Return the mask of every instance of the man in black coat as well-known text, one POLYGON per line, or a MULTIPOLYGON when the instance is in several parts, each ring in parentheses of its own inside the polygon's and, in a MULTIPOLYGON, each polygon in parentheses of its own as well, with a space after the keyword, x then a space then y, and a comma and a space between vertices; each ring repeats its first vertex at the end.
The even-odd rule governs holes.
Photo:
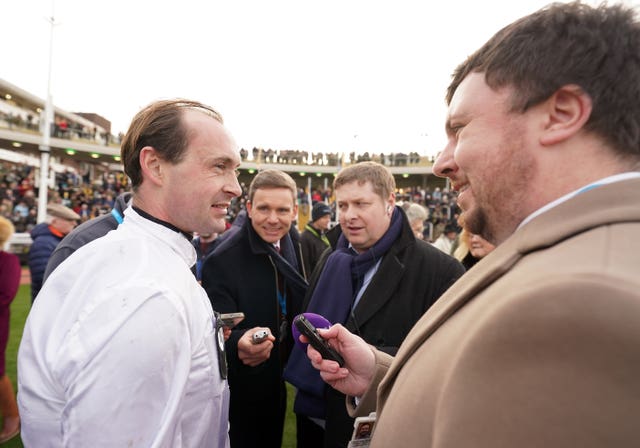
POLYGON ((262 446, 280 448, 286 407, 286 390, 281 374, 293 344, 290 326, 293 317, 300 313, 307 284, 304 276, 298 231, 292 224, 297 215, 296 184, 290 176, 278 170, 266 170, 257 174, 250 185, 247 206, 247 221, 237 232, 220 244, 204 262, 202 270, 202 282, 215 310, 222 313, 243 312, 246 318, 233 330, 226 344, 231 395, 230 408, 230 441, 233 448, 262 446), (267 339, 257 344, 252 341, 252 336, 260 330, 268 330, 270 334, 267 339))
MULTIPOLYGON (((410 330, 425 312, 465 271, 461 264, 424 241, 416 239, 404 211, 395 205, 395 181, 387 168, 375 162, 362 162, 341 170, 333 182, 340 224, 328 233, 332 250, 324 253, 311 279, 304 306, 306 311, 323 315, 332 323, 340 323, 379 349, 394 354, 410 330)), ((294 350, 284 377, 298 388, 294 409, 298 415, 298 420, 303 421, 301 414, 310 418, 302 428, 299 422, 299 446, 347 447, 355 422, 346 412, 344 395, 326 385, 311 366, 304 350, 297 346, 294 350), (304 436, 305 432, 315 433, 314 437, 304 436), (324 446, 321 428, 324 424, 324 446), (311 446, 309 439, 318 441, 311 446)))

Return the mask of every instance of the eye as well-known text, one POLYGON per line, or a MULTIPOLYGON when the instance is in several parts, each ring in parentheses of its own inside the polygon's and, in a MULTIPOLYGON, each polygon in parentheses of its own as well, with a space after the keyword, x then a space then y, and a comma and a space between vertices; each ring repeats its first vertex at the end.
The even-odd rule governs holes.
POLYGON ((464 128, 464 126, 462 125, 457 125, 451 128, 451 130, 453 135, 457 138, 464 128))

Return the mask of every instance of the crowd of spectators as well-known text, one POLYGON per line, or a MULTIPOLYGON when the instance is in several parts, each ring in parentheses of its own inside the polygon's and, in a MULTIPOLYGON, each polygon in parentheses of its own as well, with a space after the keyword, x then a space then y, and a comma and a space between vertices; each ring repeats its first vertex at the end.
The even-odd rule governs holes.
MULTIPOLYGON (((48 201, 60 203, 72 209, 81 216, 81 222, 109 213, 113 207, 115 198, 128 188, 126 176, 121 172, 106 172, 97 179, 92 180, 73 171, 68 171, 56 174, 55 188, 49 190, 48 201)), ((33 167, 26 164, 17 164, 10 162, 0 162, 0 214, 13 222, 17 232, 29 232, 37 223, 37 204, 36 171, 33 167)), ((424 237, 428 241, 435 241, 447 225, 453 225, 457 227, 456 196, 446 189, 436 188, 432 190, 418 187, 398 190, 397 199, 398 203, 417 203, 426 207, 428 211, 428 217, 425 223, 424 237)), ((336 221, 334 197, 331 188, 314 188, 310 193, 299 187, 298 197, 301 212, 306 214, 315 203, 322 202, 329 204, 332 209, 332 222, 336 221)), ((245 208, 247 187, 242 183, 243 195, 233 200, 229 212, 229 223, 231 224, 239 212, 245 208)))
MULTIPOLYGON (((119 144, 123 136, 121 133, 116 136, 112 135, 101 127, 89 124, 90 122, 86 120, 79 122, 69 120, 63 116, 56 116, 51 126, 50 134, 52 137, 73 140, 81 139, 93 143, 102 145, 119 144)), ((31 110, 15 105, 0 98, 0 127, 5 127, 11 130, 17 130, 33 132, 42 132, 43 123, 39 114, 31 110)))
MULTIPOLYGON (((50 190, 48 194, 48 202, 60 203, 74 210, 81 218, 81 222, 110 212, 116 196, 127 189, 127 178, 122 172, 106 172, 99 178, 92 181, 86 176, 82 176, 70 170, 62 173, 56 173, 55 180, 55 188, 50 190)), ((9 219, 14 225, 17 232, 29 232, 37 223, 37 205, 38 197, 36 185, 36 170, 31 165, 6 162, 0 162, 0 215, 9 219)))
MULTIPOLYGON (((434 156, 422 156, 416 152, 384 152, 377 154, 368 152, 358 153, 354 151, 334 152, 328 153, 297 150, 280 150, 266 149, 254 147, 250 150, 241 148, 241 157, 243 161, 253 161, 257 163, 264 163, 325 166, 340 167, 344 165, 366 161, 374 161, 390 167, 423 166, 434 164, 434 156)), ((113 135, 96 126, 87 125, 86 121, 82 123, 73 121, 61 116, 56 116, 50 130, 51 136, 63 139, 75 140, 79 139, 103 145, 118 144, 123 137, 122 133, 113 135)), ((0 127, 6 127, 10 129, 20 129, 32 132, 41 132, 40 116, 34 112, 6 101, 0 98, 0 127)))
POLYGON ((406 166, 429 165, 434 163, 434 156, 428 157, 422 156, 416 152, 411 152, 407 154, 402 152, 396 153, 390 153, 370 154, 368 151, 361 154, 356 154, 356 152, 344 153, 333 152, 329 153, 313 152, 294 150, 278 150, 257 148, 255 147, 250 151, 241 148, 241 157, 243 161, 254 161, 258 163, 266 163, 300 165, 333 166, 339 167, 346 164, 355 163, 366 161, 374 161, 387 166, 394 166, 399 167, 406 166))
MULTIPOLYGON (((430 165, 434 163, 434 156, 422 156, 416 152, 394 152, 374 154, 367 152, 358 155, 355 151, 347 152, 335 152, 327 153, 296 150, 278 150, 258 148, 254 147, 252 150, 241 149, 241 157, 243 161, 254 161, 258 163, 266 163, 300 165, 332 166, 339 167, 343 165, 365 161, 374 161, 390 167, 396 167, 430 165)), ((52 126, 51 133, 53 137, 72 140, 81 139, 102 144, 117 144, 122 140, 123 134, 115 136, 100 130, 95 126, 88 126, 70 121, 63 117, 56 117, 52 126)), ((10 129, 19 128, 32 131, 39 131, 39 117, 27 111, 16 112, 0 108, 0 126, 5 126, 10 129)))

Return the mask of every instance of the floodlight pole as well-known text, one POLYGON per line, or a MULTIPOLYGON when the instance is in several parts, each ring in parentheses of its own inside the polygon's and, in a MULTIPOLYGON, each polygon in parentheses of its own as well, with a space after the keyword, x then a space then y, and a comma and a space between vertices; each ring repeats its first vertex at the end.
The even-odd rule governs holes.
POLYGON ((49 56, 48 77, 47 94, 44 114, 45 122, 42 131, 43 138, 42 143, 39 147, 40 153, 40 176, 37 215, 37 219, 38 223, 45 221, 46 217, 46 210, 48 198, 48 186, 50 154, 50 139, 54 113, 51 90, 52 78, 53 40, 55 21, 54 16, 55 0, 52 0, 52 12, 51 17, 46 20, 50 23, 49 56))

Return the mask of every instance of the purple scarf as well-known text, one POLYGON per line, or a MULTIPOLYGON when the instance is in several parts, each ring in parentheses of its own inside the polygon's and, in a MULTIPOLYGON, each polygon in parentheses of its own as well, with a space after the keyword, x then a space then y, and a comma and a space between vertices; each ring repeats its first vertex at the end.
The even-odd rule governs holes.
MULTIPOLYGON (((350 248, 345 235, 341 234, 333 252, 328 258, 311 297, 308 307, 305 311, 322 315, 331 322, 344 324, 348 319, 354 299, 361 286, 365 273, 384 256, 401 234, 402 228, 402 214, 395 208, 391 220, 390 227, 375 245, 362 254, 358 254, 350 248)), ((319 418, 325 418, 324 393, 325 385, 317 370, 313 368, 303 349, 296 343, 283 374, 283 378, 298 388, 294 408, 296 413, 319 418)))

